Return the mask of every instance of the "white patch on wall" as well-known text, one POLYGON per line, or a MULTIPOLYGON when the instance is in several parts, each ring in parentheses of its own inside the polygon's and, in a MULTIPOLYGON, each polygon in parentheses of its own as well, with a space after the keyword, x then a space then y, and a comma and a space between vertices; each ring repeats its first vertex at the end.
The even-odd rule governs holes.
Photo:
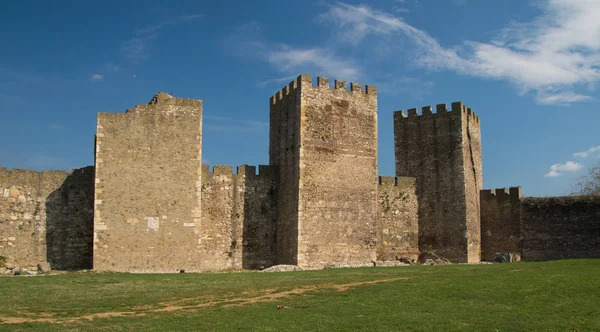
POLYGON ((148 223, 148 229, 157 230, 158 230, 159 226, 159 221, 158 217, 147 217, 148 223))

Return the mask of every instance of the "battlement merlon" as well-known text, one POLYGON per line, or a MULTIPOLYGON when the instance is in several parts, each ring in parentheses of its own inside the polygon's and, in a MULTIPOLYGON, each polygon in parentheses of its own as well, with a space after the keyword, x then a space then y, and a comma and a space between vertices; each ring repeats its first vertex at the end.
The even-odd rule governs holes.
POLYGON ((487 199, 508 200, 519 201, 522 197, 522 190, 520 186, 515 187, 506 188, 488 189, 484 189, 480 191, 480 195, 481 199, 487 199))
POLYGON ((345 91, 349 93, 360 93, 371 96, 377 96, 377 87, 366 84, 363 90, 361 83, 351 82, 350 85, 350 90, 347 89, 346 81, 334 80, 333 88, 330 85, 330 78, 318 77, 314 83, 311 75, 301 74, 293 81, 270 98, 271 105, 280 101, 291 92, 296 90, 299 87, 304 87, 326 89, 345 91))
POLYGON ((467 108, 461 101, 451 103, 450 112, 446 104, 437 104, 435 113, 434 114, 432 106, 423 106, 420 115, 417 108, 411 108, 407 110, 408 114, 407 116, 402 109, 401 110, 394 112, 394 119, 398 121, 405 118, 411 118, 432 116, 439 115, 447 115, 445 114, 456 115, 465 114, 468 118, 478 123, 480 121, 478 116, 473 112, 471 108, 467 108))
POLYGON ((275 173, 275 166, 267 165, 258 165, 258 175, 256 172, 256 166, 246 165, 242 165, 237 167, 237 175, 244 175, 248 177, 272 177, 275 173))

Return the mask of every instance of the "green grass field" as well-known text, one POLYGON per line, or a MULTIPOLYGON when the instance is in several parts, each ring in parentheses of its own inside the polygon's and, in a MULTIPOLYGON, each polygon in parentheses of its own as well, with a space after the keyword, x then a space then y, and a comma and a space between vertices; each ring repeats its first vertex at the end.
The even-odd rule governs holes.
POLYGON ((410 266, 402 267, 346 269, 276 273, 247 272, 243 273, 155 275, 81 273, 32 277, 0 277, 0 330, 13 331, 27 330, 52 331, 174 331, 227 330, 294 331, 344 331, 361 330, 386 331, 600 331, 600 259, 487 265, 410 266), (291 307, 278 310, 277 305, 291 307))

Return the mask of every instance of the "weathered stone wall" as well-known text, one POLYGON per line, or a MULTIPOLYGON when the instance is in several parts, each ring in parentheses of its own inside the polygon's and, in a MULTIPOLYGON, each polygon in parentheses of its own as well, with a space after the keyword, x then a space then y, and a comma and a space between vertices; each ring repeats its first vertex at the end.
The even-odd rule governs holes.
POLYGON ((419 245, 422 250, 432 250, 455 262, 479 262, 480 244, 480 214, 479 197, 482 181, 480 126, 478 117, 461 103, 452 103, 452 109, 449 113, 445 104, 436 105, 436 113, 432 112, 431 106, 423 107, 421 117, 416 109, 408 109, 408 117, 401 111, 394 112, 394 124, 396 175, 401 176, 415 177, 417 181, 417 195, 419 199, 419 245))
POLYGON ((334 263, 367 262, 376 260, 377 218, 378 199, 377 194, 377 94, 375 87, 367 86, 364 91, 359 83, 351 83, 349 92, 344 81, 335 81, 333 90, 329 85, 329 80, 325 78, 317 78, 317 86, 313 86, 311 76, 301 75, 298 80, 301 97, 300 152, 299 207, 298 266, 317 267, 334 263))
POLYGON ((245 269, 258 269, 271 266, 275 264, 275 246, 276 244, 275 233, 277 198, 276 192, 277 188, 275 180, 276 173, 274 168, 269 166, 259 165, 259 171, 257 175, 255 166, 248 166, 238 167, 238 174, 242 174, 244 181, 244 193, 242 245, 242 267, 245 269))
POLYGON ((52 269, 83 269, 92 267, 93 201, 94 171, 93 167, 86 167, 69 173, 62 171, 37 171, 15 169, 10 171, 0 167, 0 189, 2 193, 0 200, 0 256, 6 257, 8 262, 20 266, 35 266, 41 262, 50 262, 52 269))
POLYGON ((270 128, 269 151, 269 164, 278 171, 276 176, 277 190, 277 197, 275 235, 276 260, 277 264, 298 264, 298 217, 299 182, 300 136, 300 90, 296 80, 287 86, 270 99, 270 128))
POLYGON ((579 197, 553 197, 541 198, 529 197, 521 200, 521 218, 522 222, 521 231, 521 254, 523 260, 546 260, 576 258, 600 258, 600 196, 583 196, 579 197))
POLYGON ((202 220, 198 231, 201 241, 198 249, 211 270, 238 269, 255 269, 273 265, 274 225, 276 212, 275 208, 275 187, 272 169, 267 166, 259 166, 259 174, 256 174, 256 167, 244 165, 237 168, 237 174, 232 174, 232 166, 218 165, 213 167, 213 172, 209 172, 208 166, 203 166, 202 205, 202 220))
POLYGON ((481 241, 482 259, 486 261, 494 261, 496 253, 502 253, 511 252, 520 253, 521 228, 521 222, 520 203, 522 196, 521 187, 512 187, 509 189, 506 188, 486 190, 481 190, 481 241))
POLYGON ((380 176, 378 191, 379 196, 378 227, 379 239, 378 237, 377 258, 378 261, 385 261, 398 260, 404 258, 416 261, 419 254, 418 241, 418 203, 416 193, 416 179, 408 177, 384 177, 380 176))
POLYGON ((95 214, 94 221, 94 269, 103 270, 141 272, 145 271, 160 272, 175 272, 180 270, 199 271, 217 266, 217 262, 207 260, 202 251, 201 192, 201 132, 202 102, 197 100, 174 98, 168 94, 158 93, 148 105, 139 105, 122 114, 99 113, 96 140, 95 214))

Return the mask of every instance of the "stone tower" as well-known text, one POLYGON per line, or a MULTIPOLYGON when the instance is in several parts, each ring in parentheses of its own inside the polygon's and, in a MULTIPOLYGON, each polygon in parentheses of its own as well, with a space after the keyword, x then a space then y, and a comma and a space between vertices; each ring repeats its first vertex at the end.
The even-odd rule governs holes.
POLYGON ((313 86, 311 76, 301 75, 270 99, 270 164, 278 169, 276 240, 277 261, 281 264, 296 264, 302 267, 319 267, 330 263, 369 262, 376 259, 377 185, 377 94, 375 87, 367 86, 364 91, 359 83, 351 83, 349 92, 344 81, 336 81, 332 89, 327 78, 317 78, 317 85, 313 86))
POLYGON ((401 111, 394 112, 394 128, 396 175, 416 177, 417 181, 417 194, 419 201, 419 246, 421 251, 432 250, 455 262, 480 262, 480 191, 482 187, 482 169, 480 127, 479 117, 460 102, 454 102, 449 113, 445 104, 437 105, 435 114, 430 106, 422 107, 422 115, 418 115, 417 109, 408 109, 408 117, 401 111))
POLYGON ((142 272, 146 271, 161 272, 176 272, 176 268, 199 272, 210 260, 200 255, 201 219, 201 148, 202 100, 175 98, 165 93, 158 93, 148 104, 136 106, 120 114, 98 113, 95 158, 94 250, 93 257, 93 268, 99 270, 142 272))

